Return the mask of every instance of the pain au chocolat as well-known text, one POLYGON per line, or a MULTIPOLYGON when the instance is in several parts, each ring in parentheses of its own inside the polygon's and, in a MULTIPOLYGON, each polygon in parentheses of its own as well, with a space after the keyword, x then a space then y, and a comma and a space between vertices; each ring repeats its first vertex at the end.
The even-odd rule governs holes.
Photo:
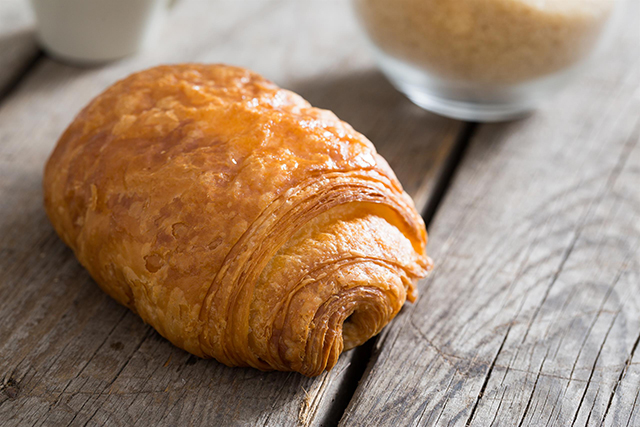
POLYGON ((416 299, 416 283, 432 266, 424 250, 427 238, 424 223, 386 162, 365 137, 327 110, 315 108, 297 94, 282 89, 251 71, 230 66, 188 64, 156 67, 132 75, 114 84, 85 107, 62 135, 47 164, 44 176, 45 208, 56 231, 104 291, 137 314, 172 343, 200 357, 213 358, 229 366, 250 366, 263 370, 295 371, 313 377, 334 366, 341 352, 359 345, 378 333, 398 313, 406 299, 416 299))

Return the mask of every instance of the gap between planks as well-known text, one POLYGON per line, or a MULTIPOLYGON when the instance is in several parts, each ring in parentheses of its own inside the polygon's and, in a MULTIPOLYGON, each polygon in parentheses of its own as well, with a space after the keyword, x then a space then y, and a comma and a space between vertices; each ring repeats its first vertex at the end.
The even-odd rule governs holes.
POLYGON ((23 81, 25 81, 33 72, 42 61, 45 56, 42 50, 38 49, 36 52, 21 68, 4 86, 0 87, 0 109, 7 98, 8 99, 11 95, 11 94, 17 90, 23 81))

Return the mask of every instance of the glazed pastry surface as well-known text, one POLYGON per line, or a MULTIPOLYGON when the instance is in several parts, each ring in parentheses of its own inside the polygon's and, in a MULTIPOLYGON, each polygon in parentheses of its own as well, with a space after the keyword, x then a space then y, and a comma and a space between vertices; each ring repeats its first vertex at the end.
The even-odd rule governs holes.
POLYGON ((329 111, 311 107, 304 99, 247 70, 223 65, 183 64, 145 70, 114 84, 85 107, 62 135, 46 166, 44 180, 45 208, 57 232, 104 291, 136 313, 172 343, 200 357, 214 358, 228 366, 251 366, 264 370, 296 371, 311 377, 333 367, 342 351, 357 346, 379 332, 398 312, 406 300, 416 299, 416 282, 432 268, 425 251, 426 235, 424 223, 384 159, 377 154, 371 142, 329 111))

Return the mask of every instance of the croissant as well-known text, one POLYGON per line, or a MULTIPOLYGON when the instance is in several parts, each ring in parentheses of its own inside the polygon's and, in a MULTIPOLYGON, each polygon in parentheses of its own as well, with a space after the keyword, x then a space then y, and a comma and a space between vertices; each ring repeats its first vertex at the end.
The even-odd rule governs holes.
POLYGON ((313 107, 299 95, 280 88, 252 71, 229 66, 187 64, 158 67, 136 73, 113 85, 87 105, 63 133, 44 169, 44 205, 55 230, 106 293, 133 311, 175 345, 195 355, 215 359, 229 366, 249 366, 264 370, 296 371, 312 377, 332 368, 342 351, 358 346, 376 334, 398 313, 406 300, 415 301, 417 280, 425 276, 432 266, 425 249, 427 237, 423 221, 387 163, 368 140, 330 112, 313 107))

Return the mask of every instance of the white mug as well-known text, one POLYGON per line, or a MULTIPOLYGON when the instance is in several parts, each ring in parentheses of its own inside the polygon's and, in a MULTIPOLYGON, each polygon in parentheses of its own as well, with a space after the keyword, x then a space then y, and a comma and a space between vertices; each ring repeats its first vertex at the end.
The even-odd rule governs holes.
POLYGON ((31 0, 36 17, 38 29, 38 38, 43 49, 55 57, 73 62, 92 63, 113 60, 132 54, 148 46, 155 40, 163 23, 170 0, 31 0))

